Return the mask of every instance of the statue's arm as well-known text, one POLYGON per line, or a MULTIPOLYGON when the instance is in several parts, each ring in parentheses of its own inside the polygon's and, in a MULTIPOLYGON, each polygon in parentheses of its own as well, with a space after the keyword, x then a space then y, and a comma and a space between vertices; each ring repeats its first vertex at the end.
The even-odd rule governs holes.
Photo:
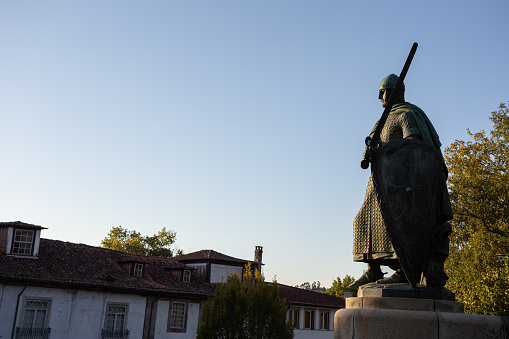
POLYGON ((420 129, 419 128, 416 120, 413 111, 408 111, 401 114, 401 124, 403 132, 403 137, 406 139, 414 139, 423 140, 420 129))

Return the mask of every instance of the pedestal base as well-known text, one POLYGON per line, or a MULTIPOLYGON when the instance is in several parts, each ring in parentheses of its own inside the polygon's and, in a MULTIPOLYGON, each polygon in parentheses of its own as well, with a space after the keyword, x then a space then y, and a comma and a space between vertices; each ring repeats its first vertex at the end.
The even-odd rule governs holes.
POLYGON ((371 283, 359 287, 358 296, 361 297, 388 297, 411 298, 423 299, 444 300, 455 301, 455 294, 449 290, 443 287, 420 287, 412 288, 411 285, 403 283, 397 284, 381 284, 371 283))
POLYGON ((446 300, 440 300, 416 298, 375 297, 346 298, 346 308, 338 310, 335 315, 334 334, 334 339, 367 339, 378 338, 382 339, 419 338, 470 338, 497 339, 508 338, 509 332, 509 317, 463 314, 463 303, 446 300))

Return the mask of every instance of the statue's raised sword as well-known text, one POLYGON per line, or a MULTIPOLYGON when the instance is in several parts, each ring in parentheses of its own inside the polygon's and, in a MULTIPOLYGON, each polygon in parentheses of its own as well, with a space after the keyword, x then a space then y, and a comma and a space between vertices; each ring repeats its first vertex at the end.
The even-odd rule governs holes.
MULTIPOLYGON (((394 89, 392 91, 391 95, 385 108, 374 133, 373 137, 368 136, 365 140, 365 143, 368 148, 375 150, 379 148, 380 144, 380 135, 393 105, 393 101, 392 98, 394 93, 398 91, 401 87, 416 51, 418 45, 415 41, 405 63, 394 89)), ((361 168, 366 169, 368 168, 371 159, 367 156, 361 162, 361 168)), ((367 155, 370 152, 366 152, 367 155)))

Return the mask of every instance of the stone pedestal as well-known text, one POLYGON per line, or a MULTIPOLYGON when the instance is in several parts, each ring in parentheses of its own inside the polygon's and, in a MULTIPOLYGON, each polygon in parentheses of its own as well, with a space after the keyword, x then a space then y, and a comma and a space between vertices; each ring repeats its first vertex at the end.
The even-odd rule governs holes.
POLYGON ((498 338, 509 338, 509 322, 508 317, 488 316, 464 314, 463 304, 451 300, 451 292, 446 289, 433 290, 427 289, 413 289, 408 285, 401 286, 389 285, 377 285, 379 286, 364 287, 359 292, 360 297, 346 298, 346 308, 338 310, 335 315, 334 334, 334 339, 365 339, 378 338, 382 339, 419 338, 498 338), (409 294, 414 297, 400 297, 401 295, 408 296, 409 294), (423 298, 430 295, 435 298, 423 298))

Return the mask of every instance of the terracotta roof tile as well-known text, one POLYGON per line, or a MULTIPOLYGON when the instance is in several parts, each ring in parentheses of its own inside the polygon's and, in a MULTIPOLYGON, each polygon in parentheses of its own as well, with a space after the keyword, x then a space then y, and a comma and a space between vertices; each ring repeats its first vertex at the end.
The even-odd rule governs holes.
POLYGON ((191 282, 180 282, 173 278, 167 269, 186 269, 185 265, 172 258, 164 258, 135 255, 92 246, 47 239, 41 239, 40 243, 38 259, 9 256, 4 253, 0 254, 0 282, 43 284, 54 286, 74 288, 111 290, 138 293, 156 293, 162 295, 186 295, 190 297, 203 298, 213 295, 214 291, 213 287, 197 277, 192 277, 191 282), (130 261, 146 263, 143 278, 138 278, 130 275, 119 263, 130 261))
POLYGON ((345 307, 345 299, 321 293, 290 286, 277 283, 279 287, 279 292, 280 298, 286 299, 288 304, 298 306, 328 307, 337 309, 345 307))
POLYGON ((245 264, 251 261, 236 258, 217 252, 213 250, 202 250, 182 255, 175 257, 175 259, 182 262, 203 261, 207 260, 231 262, 245 264))

